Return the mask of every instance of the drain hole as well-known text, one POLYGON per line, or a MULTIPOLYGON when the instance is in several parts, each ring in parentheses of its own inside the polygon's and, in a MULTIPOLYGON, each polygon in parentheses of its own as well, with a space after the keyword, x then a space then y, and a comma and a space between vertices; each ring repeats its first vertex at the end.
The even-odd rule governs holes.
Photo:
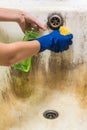
POLYGON ((59 116, 58 112, 57 112, 53 110, 48 110, 44 112, 43 115, 46 119, 54 119, 58 117, 59 116))
POLYGON ((48 22, 47 23, 48 27, 54 30, 57 29, 62 25, 63 25, 63 19, 61 15, 59 14, 53 13, 55 14, 51 14, 48 18, 48 22))

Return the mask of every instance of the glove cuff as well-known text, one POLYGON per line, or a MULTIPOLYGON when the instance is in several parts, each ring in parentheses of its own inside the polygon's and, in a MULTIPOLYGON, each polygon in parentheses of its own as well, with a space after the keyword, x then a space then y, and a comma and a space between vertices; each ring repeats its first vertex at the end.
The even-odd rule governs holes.
POLYGON ((38 42, 39 40, 40 46, 40 51, 38 52, 42 52, 47 49, 46 44, 46 37, 44 36, 41 37, 36 39, 38 42))

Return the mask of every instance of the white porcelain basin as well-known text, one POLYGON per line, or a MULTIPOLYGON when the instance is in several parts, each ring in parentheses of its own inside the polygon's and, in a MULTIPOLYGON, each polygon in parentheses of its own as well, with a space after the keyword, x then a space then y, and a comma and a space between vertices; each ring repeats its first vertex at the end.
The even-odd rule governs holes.
MULTIPOLYGON (((46 51, 33 57, 31 69, 29 73, 23 73, 19 71, 12 69, 9 67, 0 67, 0 130, 58 130, 87 130, 87 8, 87 0, 48 0, 44 1, 40 0, 31 0, 27 1, 21 0, 5 0, 0 2, 0 7, 16 8, 24 10, 30 13, 46 26, 47 22, 47 18, 50 14, 55 12, 61 14, 64 20, 64 26, 68 27, 74 35, 73 44, 68 51, 64 52, 60 54, 56 54, 49 51, 46 51), (47 110, 56 110, 59 114, 58 118, 52 120, 43 118, 43 113, 47 110)), ((16 23, 8 23, 0 22, 0 41, 7 42, 17 41, 22 39, 24 35, 19 27, 16 23)), ((51 32, 48 28, 46 32, 42 32, 42 35, 51 32)))

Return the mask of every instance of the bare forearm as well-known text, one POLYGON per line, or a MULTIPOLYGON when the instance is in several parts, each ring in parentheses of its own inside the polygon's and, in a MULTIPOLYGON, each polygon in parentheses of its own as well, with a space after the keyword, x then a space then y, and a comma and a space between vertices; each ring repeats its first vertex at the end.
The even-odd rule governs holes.
POLYGON ((12 9, 4 8, 0 8, 0 21, 6 21, 17 22, 21 28, 24 33, 29 27, 30 23, 37 25, 38 27, 44 30, 47 29, 41 25, 37 20, 38 19, 36 19, 29 14, 21 10, 17 9, 12 9))
POLYGON ((22 12, 22 11, 17 10, 13 9, 1 8, 0 9, 0 21, 11 21, 18 22, 20 18, 22 15, 21 16, 22 12))
POLYGON ((0 54, 0 65, 9 66, 13 64, 18 63, 20 61, 22 61, 28 58, 33 56, 34 55, 39 52, 40 48, 40 46, 39 42, 35 40, 36 41, 22 42, 17 42, 9 44, 6 44, 0 43, 0 49, 1 47, 0 54))

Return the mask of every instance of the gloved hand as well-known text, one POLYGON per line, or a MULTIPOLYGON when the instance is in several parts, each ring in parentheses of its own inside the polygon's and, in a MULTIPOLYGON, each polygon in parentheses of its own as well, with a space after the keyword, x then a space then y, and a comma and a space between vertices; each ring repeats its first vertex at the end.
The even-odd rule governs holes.
POLYGON ((61 52, 68 49, 71 44, 72 44, 72 40, 73 36, 69 31, 70 30, 65 29, 67 28, 62 27, 61 26, 59 30, 56 30, 47 35, 41 37, 36 39, 37 40, 38 40, 41 46, 40 48, 40 52, 41 52, 47 49, 57 53, 57 52, 61 52))

